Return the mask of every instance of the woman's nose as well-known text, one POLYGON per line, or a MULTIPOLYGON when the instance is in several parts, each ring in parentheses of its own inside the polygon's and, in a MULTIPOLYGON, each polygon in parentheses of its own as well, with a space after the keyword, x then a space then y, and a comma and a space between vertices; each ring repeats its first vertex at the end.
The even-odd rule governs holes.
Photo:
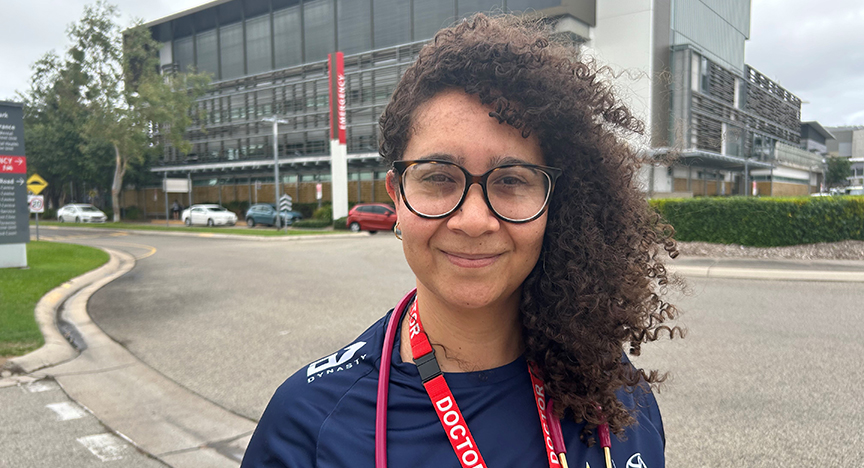
POLYGON ((500 227, 500 222, 496 216, 491 211, 486 203, 482 188, 479 184, 473 184, 469 189, 465 199, 459 210, 450 217, 447 224, 449 229, 454 230, 461 231, 472 237, 477 237, 486 233, 497 231, 500 227))

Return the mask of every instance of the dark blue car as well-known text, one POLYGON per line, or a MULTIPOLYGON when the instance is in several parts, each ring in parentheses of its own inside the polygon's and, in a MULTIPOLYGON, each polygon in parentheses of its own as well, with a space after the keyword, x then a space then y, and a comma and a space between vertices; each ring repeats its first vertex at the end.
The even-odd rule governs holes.
MULTIPOLYGON (((248 209, 245 216, 246 222, 249 227, 253 227, 258 224, 273 226, 276 222, 276 210, 273 204, 255 204, 248 209)), ((303 219, 303 215, 296 211, 290 211, 284 210, 280 212, 282 222, 281 225, 291 225, 298 220, 303 219)))

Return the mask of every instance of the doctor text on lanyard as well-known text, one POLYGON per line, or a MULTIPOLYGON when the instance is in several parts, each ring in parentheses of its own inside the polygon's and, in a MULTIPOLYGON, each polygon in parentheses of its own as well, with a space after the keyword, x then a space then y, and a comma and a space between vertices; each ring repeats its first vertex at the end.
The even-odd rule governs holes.
MULTIPOLYGON (((418 368, 424 386, 432 402, 439 419, 463 468, 474 468, 487 467, 482 456, 435 358, 435 354, 419 319, 417 302, 415 299, 409 314, 409 335, 413 358, 418 368)), ((544 384, 535 365, 529 362, 529 372, 531 376, 533 391, 542 428, 547 458, 550 468, 566 467, 566 450, 563 446, 563 439, 560 435, 560 423, 548 409, 544 384), (561 440, 557 444, 553 443, 553 438, 561 440), (557 429, 557 434, 552 433, 557 429)))

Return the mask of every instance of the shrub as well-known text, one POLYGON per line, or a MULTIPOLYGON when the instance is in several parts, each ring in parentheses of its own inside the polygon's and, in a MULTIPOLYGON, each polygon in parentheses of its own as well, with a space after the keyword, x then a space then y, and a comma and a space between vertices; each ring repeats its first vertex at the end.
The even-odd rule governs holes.
POLYGON ((852 240, 864 240, 864 197, 845 196, 838 197, 761 198, 745 197, 678 199, 666 199, 650 200, 651 205, 676 229, 675 239, 682 241, 702 241, 716 243, 766 247, 852 240))
POLYGON ((332 221, 333 217, 333 211, 331 205, 325 205, 320 208, 316 210, 313 215, 314 219, 324 220, 328 221, 328 223, 332 221))
POLYGON ((334 230, 348 230, 348 228, 346 224, 347 222, 347 217, 342 217, 333 221, 333 226, 334 230))
POLYGON ((140 219, 142 214, 140 210, 137 206, 129 206, 124 209, 123 215, 123 219, 128 220, 136 220, 140 219))
POLYGON ((292 227, 299 228, 323 228, 331 226, 331 221, 323 219, 304 219, 293 223, 292 227))

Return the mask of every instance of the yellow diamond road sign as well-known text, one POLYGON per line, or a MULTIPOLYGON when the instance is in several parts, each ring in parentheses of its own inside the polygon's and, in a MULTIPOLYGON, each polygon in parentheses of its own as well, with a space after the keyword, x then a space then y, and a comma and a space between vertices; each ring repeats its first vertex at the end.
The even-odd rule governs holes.
POLYGON ((45 189, 48 185, 46 181, 37 174, 33 174, 27 181, 27 189, 35 195, 39 195, 41 191, 45 189))

